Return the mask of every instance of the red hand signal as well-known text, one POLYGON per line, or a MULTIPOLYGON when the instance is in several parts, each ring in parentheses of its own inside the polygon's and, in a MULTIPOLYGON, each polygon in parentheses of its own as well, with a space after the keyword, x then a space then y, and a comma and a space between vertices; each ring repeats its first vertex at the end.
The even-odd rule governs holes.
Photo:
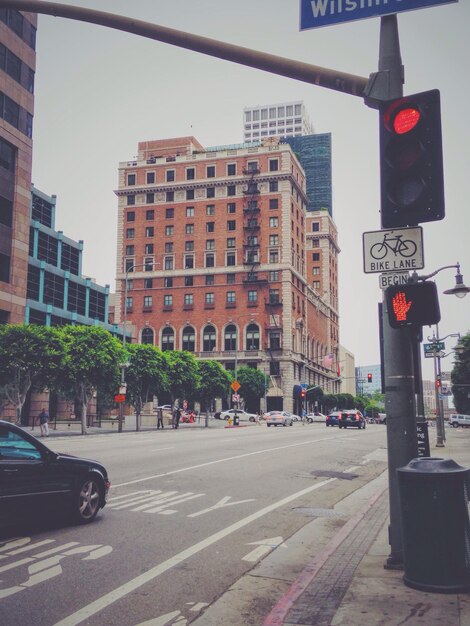
POLYGON ((406 321, 407 317, 407 313, 410 307, 411 307, 412 301, 407 302, 405 293, 402 291, 396 293, 392 300, 393 309, 396 317, 397 321, 406 321))

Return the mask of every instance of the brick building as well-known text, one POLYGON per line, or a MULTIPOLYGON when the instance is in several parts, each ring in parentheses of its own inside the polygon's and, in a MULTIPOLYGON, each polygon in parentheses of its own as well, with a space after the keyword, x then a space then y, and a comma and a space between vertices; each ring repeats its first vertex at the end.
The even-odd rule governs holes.
POLYGON ((36 60, 35 52, 37 15, 29 12, 20 12, 14 9, 0 9, 0 323, 16 323, 24 321, 26 301, 26 290, 28 266, 28 251, 30 216, 32 153, 32 129, 34 106, 34 83, 36 60))
POLYGON ((243 364, 258 368, 271 378, 266 407, 295 410, 294 386, 302 382, 321 385, 330 391, 336 391, 336 372, 332 363, 324 364, 326 355, 337 355, 338 342, 336 254, 336 229, 327 211, 306 213, 306 188, 304 172, 291 147, 272 138, 261 143, 204 148, 193 136, 173 139, 139 142, 137 159, 120 163, 118 197, 117 291, 121 305, 115 320, 131 327, 136 341, 160 346, 164 350, 188 350, 200 358, 216 359, 232 372, 243 364), (325 297, 322 291, 327 282, 333 285, 325 297))

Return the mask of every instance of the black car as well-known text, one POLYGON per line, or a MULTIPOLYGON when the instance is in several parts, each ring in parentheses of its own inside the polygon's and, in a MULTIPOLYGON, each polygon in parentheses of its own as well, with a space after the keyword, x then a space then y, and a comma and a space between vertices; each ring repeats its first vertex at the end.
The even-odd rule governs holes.
POLYGON ((29 516, 41 514, 52 514, 56 517, 64 513, 77 522, 83 524, 90 522, 95 518, 100 508, 105 506, 110 483, 106 469, 101 463, 65 454, 55 453, 32 435, 11 423, 0 420, 0 524, 7 524, 13 521, 27 521, 29 516))
POLYGON ((361 412, 357 410, 343 410, 339 413, 338 420, 338 424, 339 428, 347 428, 348 426, 355 427, 359 429, 366 429, 366 421, 361 412))

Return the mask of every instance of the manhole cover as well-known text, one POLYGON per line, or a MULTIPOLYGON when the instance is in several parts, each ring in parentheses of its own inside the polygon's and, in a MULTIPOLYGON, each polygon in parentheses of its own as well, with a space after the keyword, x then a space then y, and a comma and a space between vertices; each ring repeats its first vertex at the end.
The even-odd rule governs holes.
POLYGON ((334 478, 346 480, 352 480, 358 477, 359 475, 345 472, 332 471, 322 470, 314 470, 311 474, 315 476, 322 477, 334 478))

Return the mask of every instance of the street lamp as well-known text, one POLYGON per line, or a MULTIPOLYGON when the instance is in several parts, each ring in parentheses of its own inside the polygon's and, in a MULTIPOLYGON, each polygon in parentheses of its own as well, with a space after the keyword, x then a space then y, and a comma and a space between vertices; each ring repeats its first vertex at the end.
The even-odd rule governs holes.
POLYGON ((439 382, 440 384, 442 374, 441 369, 441 359, 450 355, 453 351, 446 354, 442 355, 439 349, 439 343, 450 337, 457 337, 460 341, 460 333, 452 333, 440 339, 439 335, 438 325, 436 325, 436 334, 427 338, 434 347, 433 351, 435 391, 436 413, 436 447, 445 447, 445 428, 443 406, 442 399, 440 396, 440 391, 439 382))
POLYGON ((460 271, 460 265, 458 261, 456 264, 444 266, 427 275, 419 276, 415 271, 411 276, 409 282, 425 281, 428 279, 433 277, 443 270, 445 269, 456 268, 457 272, 455 276, 456 283, 454 287, 450 289, 443 291, 444 294, 449 295, 455 295, 460 298, 464 298, 470 291, 470 288, 466 286, 463 282, 463 276, 460 271))
MULTIPOLYGON (((153 263, 133 264, 126 268, 125 273, 124 305, 123 312, 123 335, 122 344, 124 351, 126 350, 127 332, 127 306, 128 290, 129 274, 138 268, 147 268, 151 266, 153 270, 157 263, 153 263)), ((129 364, 127 361, 120 364, 121 370, 121 390, 125 390, 126 386, 125 375, 125 371, 129 364)), ((122 432, 123 419, 124 415, 124 402, 121 402, 119 408, 118 432, 122 432)), ((136 417, 136 431, 140 431, 140 421, 136 417)))

